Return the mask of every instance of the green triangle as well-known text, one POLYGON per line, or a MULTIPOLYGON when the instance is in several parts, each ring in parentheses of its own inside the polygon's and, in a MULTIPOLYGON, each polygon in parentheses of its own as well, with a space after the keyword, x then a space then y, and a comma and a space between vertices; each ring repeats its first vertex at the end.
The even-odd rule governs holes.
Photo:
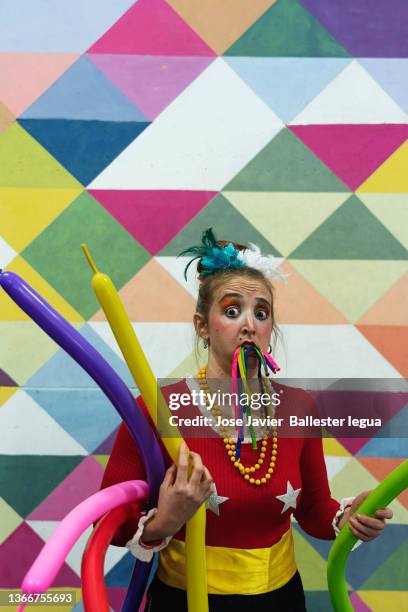
POLYGON ((405 591, 407 588, 407 570, 408 548, 408 540, 405 541, 379 568, 376 572, 371 575, 363 584, 359 586, 359 590, 400 590, 405 591))
POLYGON ((320 23, 296 0, 279 0, 262 15, 224 54, 228 56, 265 57, 350 57, 350 55, 320 23))
POLYGON ((14 122, 10 128, 0 135, 0 187, 63 188, 82 188, 81 184, 42 146, 18 124, 14 122))
POLYGON ((245 218, 220 194, 212 200, 194 217, 192 221, 177 234, 171 242, 167 244, 159 254, 161 256, 177 256, 182 250, 194 245, 200 244, 201 236, 202 232, 212 226, 216 238, 220 240, 230 240, 234 242, 246 245, 250 242, 256 243, 264 253, 272 254, 279 257, 280 254, 245 218))
POLYGON ((295 554, 298 567, 302 577, 303 584, 305 589, 310 590, 324 591, 327 590, 327 581, 326 562, 320 554, 301 534, 297 529, 292 528, 295 548, 295 554))
POLYGON ((182 361, 170 372, 166 376, 167 379, 185 378, 188 375, 195 375, 201 367, 203 367, 207 364, 208 356, 203 348, 202 349, 202 343, 197 354, 195 350, 192 352, 182 361))
POLYGON ((0 455, 0 489, 5 500, 23 519, 32 512, 77 466, 83 460, 83 456, 56 456, 22 455, 16 456, 0 455))
POLYGON ((356 196, 353 195, 325 221, 301 244, 290 254, 289 258, 300 259, 387 260, 408 260, 408 251, 380 222, 356 196))
POLYGON ((101 465, 105 468, 109 460, 110 455, 106 455, 92 455, 95 460, 101 465))
POLYGON ((259 191, 282 192, 349 192, 348 187, 322 162, 288 129, 284 128, 254 157, 228 185, 224 187, 222 191, 259 191))

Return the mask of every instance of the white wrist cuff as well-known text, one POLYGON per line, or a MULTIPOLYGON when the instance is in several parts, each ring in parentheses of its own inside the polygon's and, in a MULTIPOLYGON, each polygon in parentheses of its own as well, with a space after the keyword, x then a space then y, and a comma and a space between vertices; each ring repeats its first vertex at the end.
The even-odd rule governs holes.
POLYGON ((173 536, 169 536, 163 539, 161 543, 158 545, 147 548, 148 544, 142 546, 140 542, 144 529, 144 526, 147 520, 153 517, 157 512, 157 508, 153 508, 146 514, 145 514, 140 518, 137 531, 131 540, 126 543, 126 546, 135 557, 140 560, 146 562, 150 562, 155 552, 159 551, 166 547, 173 536))
MULTIPOLYGON (((340 520, 343 515, 345 509, 351 506, 353 501, 354 501, 355 497, 349 497, 343 498, 340 502, 340 507, 333 518, 332 525, 335 532, 336 536, 340 533, 340 529, 338 525, 340 520)), ((358 539, 351 550, 355 550, 363 541, 358 539)))

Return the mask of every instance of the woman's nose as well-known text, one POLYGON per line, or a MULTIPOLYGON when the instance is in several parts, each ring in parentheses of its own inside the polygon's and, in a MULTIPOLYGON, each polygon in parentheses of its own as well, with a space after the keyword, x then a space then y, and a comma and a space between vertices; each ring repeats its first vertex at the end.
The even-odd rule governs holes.
POLYGON ((255 331, 255 326, 254 319, 251 315, 247 315, 243 323, 242 328, 242 332, 245 333, 254 333, 255 331))

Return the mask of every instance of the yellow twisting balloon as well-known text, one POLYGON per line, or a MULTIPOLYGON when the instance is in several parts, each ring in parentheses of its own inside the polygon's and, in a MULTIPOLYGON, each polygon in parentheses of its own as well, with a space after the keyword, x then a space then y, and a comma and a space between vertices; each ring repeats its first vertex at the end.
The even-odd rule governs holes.
MULTIPOLYGON (((169 420, 170 410, 159 388, 156 380, 114 285, 109 276, 98 271, 85 244, 81 246, 94 273, 92 280, 93 289, 104 312, 135 382, 140 391, 144 401, 156 427, 158 422, 164 426, 169 420)), ((186 524, 186 566, 188 607, 191 612, 208 612, 208 602, 205 545, 206 513, 205 507, 203 503, 195 514, 186 524)), ((163 442, 174 463, 177 463, 179 447, 183 440, 179 433, 179 437, 162 437, 163 442)))

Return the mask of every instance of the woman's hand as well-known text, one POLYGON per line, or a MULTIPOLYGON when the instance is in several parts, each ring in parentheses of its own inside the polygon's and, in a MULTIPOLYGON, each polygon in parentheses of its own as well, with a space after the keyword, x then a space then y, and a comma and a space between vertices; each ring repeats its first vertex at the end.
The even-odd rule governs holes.
POLYGON ((351 532, 359 539, 366 542, 371 540, 380 535, 385 526, 385 519, 391 519, 393 516, 393 511, 389 508, 378 509, 375 513, 375 517, 372 517, 358 513, 353 516, 353 515, 365 499, 366 499, 371 492, 370 490, 363 492, 354 499, 351 506, 345 510, 343 515, 339 522, 339 528, 341 529, 347 521, 348 521, 351 532))
POLYGON ((200 455, 194 452, 188 451, 186 444, 182 443, 179 450, 178 465, 173 464, 167 471, 164 479, 160 487, 157 513, 146 525, 142 540, 147 543, 148 541, 173 535, 193 516, 199 507, 211 494, 213 490, 213 480, 209 471, 202 463, 200 455), (192 460, 192 469, 190 478, 188 478, 189 454, 192 460))

